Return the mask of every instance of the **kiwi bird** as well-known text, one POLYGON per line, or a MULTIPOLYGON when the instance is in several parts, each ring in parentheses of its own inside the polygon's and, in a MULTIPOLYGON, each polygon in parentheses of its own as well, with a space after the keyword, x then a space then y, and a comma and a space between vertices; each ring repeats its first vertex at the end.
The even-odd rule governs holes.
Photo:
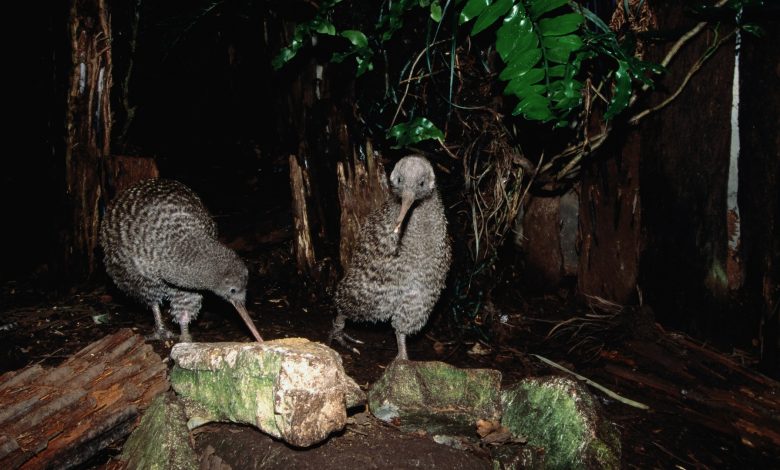
POLYGON ((433 169, 429 161, 420 156, 413 155, 402 158, 395 166, 390 177, 391 192, 383 204, 369 215, 361 226, 352 258, 335 292, 334 302, 338 312, 329 338, 354 351, 358 351, 347 345, 346 340, 360 343, 344 333, 345 320, 380 322, 389 321, 395 331, 398 353, 395 359, 408 359, 406 337, 419 331, 425 324, 444 287, 451 260, 451 249, 447 233, 447 224, 433 169))
POLYGON ((160 306, 169 301, 171 314, 180 327, 180 342, 190 342, 189 323, 196 318, 200 310, 204 291, 210 291, 232 304, 258 342, 263 342, 245 307, 248 268, 236 253, 218 241, 216 224, 198 196, 188 187, 176 181, 163 179, 152 179, 142 181, 119 194, 107 210, 100 228, 99 241, 104 253, 106 271, 120 289, 144 303, 153 311, 156 331, 148 339, 168 339, 176 336, 164 327, 160 306))

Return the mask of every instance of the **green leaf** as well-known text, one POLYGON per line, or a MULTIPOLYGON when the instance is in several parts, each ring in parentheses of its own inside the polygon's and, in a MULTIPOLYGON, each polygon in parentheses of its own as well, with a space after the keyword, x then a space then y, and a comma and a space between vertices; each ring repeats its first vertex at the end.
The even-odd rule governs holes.
POLYGON ((513 0, 498 0, 486 8, 484 10, 479 16, 472 29, 470 35, 473 36, 489 27, 500 17, 506 14, 513 7, 513 0))
POLYGON ((542 45, 546 50, 545 56, 548 61, 563 64, 568 63, 571 53, 581 48, 584 44, 581 38, 577 35, 571 34, 572 35, 560 36, 550 36, 542 38, 542 45))
POLYGON ((504 90, 504 94, 512 94, 520 97, 528 95, 529 93, 528 87, 539 82, 545 78, 545 71, 541 68, 534 68, 521 75, 519 75, 512 79, 504 90))
POLYGON ((529 8, 531 16, 536 22, 539 18, 546 13, 556 9, 568 3, 568 0, 532 0, 528 2, 529 4, 529 8))
POLYGON ((579 29, 584 20, 584 17, 578 13, 570 13, 554 17, 541 19, 538 24, 542 35, 545 36, 560 36, 571 33, 579 29))
POLYGON ((514 54, 509 59, 509 61, 506 67, 498 77, 502 80, 510 80, 514 77, 523 74, 538 64, 542 57, 542 49, 535 48, 526 51, 514 54))
POLYGON ((459 24, 463 24, 480 15, 492 2, 492 0, 469 0, 461 12, 459 18, 459 24))
POLYGON ((750 23, 745 24, 741 25, 741 29, 757 37, 763 37, 765 34, 765 30, 760 26, 756 24, 750 23))
POLYGON ((614 75, 615 82, 611 101, 605 114, 605 119, 609 120, 624 110, 628 105, 630 99, 632 87, 631 77, 628 72, 628 64, 624 61, 619 61, 619 65, 614 75))
POLYGON ((348 52, 335 52, 331 57, 331 62, 334 63, 341 63, 347 58, 355 54, 355 51, 350 51, 348 52))
POLYGON ((442 8, 439 2, 433 2, 430 6, 430 18, 434 21, 438 23, 441 22, 442 16, 442 8))
POLYGON ((522 52, 528 49, 538 47, 538 39, 535 33, 533 24, 528 17, 521 15, 515 15, 511 20, 507 21, 498 29, 497 34, 496 49, 504 62, 509 62, 508 57, 516 51, 522 52))
POLYGON ((358 65, 356 73, 356 77, 363 75, 367 71, 373 70, 373 62, 365 58, 360 56, 356 56, 356 61, 358 65))
POLYGON ((435 126, 430 120, 424 117, 418 117, 408 122, 399 124, 392 127, 388 132, 388 137, 395 139, 398 144, 392 148, 399 148, 409 146, 428 139, 444 139, 444 135, 442 131, 435 126))
POLYGON ((291 47, 284 47, 279 53, 272 61, 272 66, 274 70, 278 70, 291 60, 297 53, 297 47, 295 50, 291 47))
POLYGON ((336 31, 335 27, 331 22, 324 20, 318 19, 314 19, 309 22, 309 27, 313 30, 320 34, 331 35, 335 35, 336 31))
POLYGON ((346 38, 355 46, 359 48, 364 48, 368 47, 368 40, 364 33, 360 31, 356 30, 346 30, 341 32, 341 36, 346 38))
POLYGON ((514 115, 522 114, 525 118, 530 120, 545 121, 552 120, 554 116, 550 109, 550 103, 548 99, 541 95, 537 94, 533 94, 523 99, 515 108, 512 113, 514 115))

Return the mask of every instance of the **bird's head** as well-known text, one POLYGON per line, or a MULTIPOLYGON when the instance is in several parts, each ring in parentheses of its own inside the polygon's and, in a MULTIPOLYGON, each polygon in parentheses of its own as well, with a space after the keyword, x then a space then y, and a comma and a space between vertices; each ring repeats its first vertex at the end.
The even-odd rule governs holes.
POLYGON ((214 292, 232 304, 255 338, 259 342, 264 342, 250 317, 245 305, 246 295, 246 291, 248 280, 248 270, 245 263, 234 253, 230 250, 230 255, 220 272, 214 292))
POLYGON ((399 231, 404 222, 407 213, 415 201, 431 197, 436 187, 435 175, 432 167, 428 160, 418 155, 411 155, 401 159, 395 166, 391 174, 390 183, 393 194, 401 200, 401 207, 396 221, 395 232, 399 231))
POLYGON ((220 274, 217 280, 217 285, 214 291, 219 296, 232 303, 244 303, 246 298, 246 291, 248 279, 248 270, 244 262, 235 255, 225 265, 220 271, 220 274))

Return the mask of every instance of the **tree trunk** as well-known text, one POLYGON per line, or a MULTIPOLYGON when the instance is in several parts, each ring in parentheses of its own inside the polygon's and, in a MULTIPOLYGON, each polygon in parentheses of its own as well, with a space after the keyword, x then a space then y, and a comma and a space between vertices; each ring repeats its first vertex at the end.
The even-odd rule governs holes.
POLYGON ((639 180, 640 138, 637 132, 631 131, 625 141, 619 147, 604 149, 605 156, 584 166, 581 186, 579 215, 580 235, 581 240, 578 277, 578 292, 586 296, 595 296, 621 304, 634 303, 638 277, 641 235, 641 212, 639 180))
MULTIPOLYGON (((733 39, 714 52, 680 95, 667 106, 643 121, 640 130, 642 134, 641 157, 642 216, 648 244, 642 259, 644 299, 654 308, 660 321, 668 327, 684 329, 699 337, 715 340, 722 345, 733 344, 746 321, 730 315, 738 310, 730 301, 732 297, 727 270, 728 248, 728 220, 727 191, 730 157, 730 119, 734 62, 734 44, 733 39)), ((653 107, 665 99, 677 88, 693 65, 705 54, 716 38, 712 31, 705 29, 680 49, 647 104, 653 107)), ((656 8, 661 29, 684 32, 693 27, 697 21, 684 13, 682 3, 665 2, 656 8)), ((651 50, 651 60, 660 61, 672 45, 668 43, 665 50, 651 50)), ((721 25, 720 35, 725 34, 725 26, 721 25)))
POLYGON ((345 269, 348 265, 363 221, 372 210, 380 206, 384 201, 388 193, 387 178, 383 164, 374 151, 370 141, 367 140, 365 158, 361 159, 354 150, 350 160, 338 162, 337 167, 339 205, 340 209, 340 236, 339 253, 341 266, 345 269))
POLYGON ((312 230, 309 211, 310 176, 308 172, 298 161, 295 155, 289 155, 290 169, 290 181, 292 196, 292 206, 295 232, 294 241, 294 248, 298 270, 309 275, 314 275, 317 261, 312 239, 312 230))
POLYGON ((129 187, 142 180, 146 179, 159 177, 159 172, 155 160, 149 157, 140 157, 116 155, 111 155, 106 162, 106 183, 108 195, 107 199, 113 199, 113 197, 129 187))
POLYGON ((780 67, 777 60, 776 44, 780 41, 780 29, 767 27, 766 33, 762 38, 743 33, 741 72, 743 94, 740 108, 741 154, 739 169, 739 203, 742 220, 741 228, 745 266, 745 278, 744 289, 750 316, 745 319, 761 346, 761 364, 764 371, 780 379, 780 132, 780 95, 777 90, 780 67), (756 320, 760 326, 756 332, 756 320))
POLYGON ((73 0, 70 17, 70 30, 72 45, 72 69, 68 99, 66 147, 66 191, 71 213, 71 222, 64 256, 66 269, 77 278, 91 275, 95 267, 95 256, 101 203, 105 192, 103 173, 104 158, 109 155, 111 130, 110 90, 112 85, 111 28, 109 12, 105 0, 73 0))

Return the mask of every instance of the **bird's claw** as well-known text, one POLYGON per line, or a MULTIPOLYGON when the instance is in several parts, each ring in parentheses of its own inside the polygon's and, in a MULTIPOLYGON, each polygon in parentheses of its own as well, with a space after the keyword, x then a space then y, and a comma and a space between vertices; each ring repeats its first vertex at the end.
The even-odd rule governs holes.
POLYGON ((145 339, 151 341, 162 341, 176 338, 176 335, 172 332, 164 328, 162 329, 158 329, 152 334, 146 336, 145 339))
POLYGON ((329 340, 329 344, 333 342, 334 340, 342 346, 347 349, 360 356, 360 351, 356 348, 350 345, 347 341, 350 341, 357 344, 364 344, 363 342, 344 333, 342 332, 336 334, 331 334, 329 340))

